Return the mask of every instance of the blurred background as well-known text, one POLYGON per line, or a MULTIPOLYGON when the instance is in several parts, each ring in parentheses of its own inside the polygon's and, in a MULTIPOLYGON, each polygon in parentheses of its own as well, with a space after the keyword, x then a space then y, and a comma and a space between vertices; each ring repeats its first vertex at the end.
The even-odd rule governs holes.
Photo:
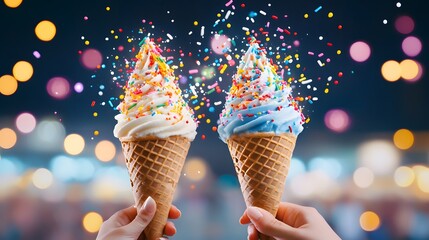
POLYGON ((237 223, 245 206, 227 147, 217 136, 217 120, 233 75, 249 36, 255 36, 278 67, 279 72, 292 86, 294 95, 307 119, 304 131, 299 135, 283 197, 285 201, 316 207, 343 239, 429 239, 429 135, 428 118, 429 86, 426 68, 429 62, 427 46, 429 24, 423 1, 400 0, 304 1, 198 1, 194 0, 172 1, 51 1, 3 0, 0 4, 1 33, 0 88, 0 239, 95 239, 101 223, 117 211, 133 204, 131 189, 119 142, 112 134, 118 105, 140 41, 147 35, 159 44, 199 122, 198 135, 191 147, 173 203, 182 210, 184 216, 174 222, 179 232, 171 239, 246 239, 247 228, 237 223))

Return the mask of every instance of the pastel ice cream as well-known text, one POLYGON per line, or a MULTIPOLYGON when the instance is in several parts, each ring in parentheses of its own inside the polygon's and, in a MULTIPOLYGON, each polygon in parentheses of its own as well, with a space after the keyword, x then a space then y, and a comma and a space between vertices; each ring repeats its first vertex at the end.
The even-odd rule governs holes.
POLYGON ((294 100, 291 94, 292 88, 276 72, 275 68, 267 57, 265 49, 261 48, 254 39, 250 44, 249 48, 243 57, 233 78, 231 87, 226 99, 223 111, 220 115, 220 122, 218 128, 218 132, 221 139, 225 142, 231 135, 236 134, 262 132, 272 132, 276 134, 285 133, 293 133, 295 136, 302 132, 305 119, 298 105, 294 100))
POLYGON ((191 142, 195 138, 197 125, 193 117, 193 112, 183 99, 173 72, 161 54, 162 50, 146 37, 137 56, 135 67, 125 87, 125 97, 118 107, 120 113, 115 117, 117 121, 114 130, 114 136, 120 139, 129 175, 136 207, 141 208, 149 195, 157 202, 157 208, 154 218, 142 234, 144 239, 153 240, 162 237, 174 195, 191 142))
POLYGON ((183 136, 187 138, 191 141, 195 138, 197 125, 193 117, 193 111, 188 106, 182 97, 181 92, 173 72, 161 54, 162 50, 147 38, 145 38, 139 52, 136 56, 137 60, 134 71, 131 75, 125 88, 125 97, 118 107, 120 113, 115 117, 117 123, 114 129, 114 136, 121 139, 138 139, 147 136, 155 136, 161 138, 165 138, 171 136, 183 136))

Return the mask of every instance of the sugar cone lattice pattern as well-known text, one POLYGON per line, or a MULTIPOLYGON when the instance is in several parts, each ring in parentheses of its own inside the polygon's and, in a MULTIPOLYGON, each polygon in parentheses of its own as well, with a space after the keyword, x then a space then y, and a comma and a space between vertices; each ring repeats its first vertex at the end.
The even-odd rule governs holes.
POLYGON ((137 141, 121 141, 123 153, 125 157, 135 201, 136 205, 140 208, 149 195, 157 202, 157 211, 152 221, 144 231, 147 240, 153 240, 162 237, 165 225, 167 222, 169 210, 170 209, 176 187, 181 174, 182 168, 190 146, 190 141, 186 138, 178 136, 175 136, 164 139, 154 138, 141 139, 137 141))
MULTIPOLYGON (((296 136, 291 134, 276 135, 269 133, 255 133, 251 134, 233 135, 227 141, 244 198, 247 206, 256 206, 266 210, 275 216, 282 196, 290 164, 290 160, 296 143, 296 136)), ((260 240, 273 239, 266 236, 260 235, 260 240)))

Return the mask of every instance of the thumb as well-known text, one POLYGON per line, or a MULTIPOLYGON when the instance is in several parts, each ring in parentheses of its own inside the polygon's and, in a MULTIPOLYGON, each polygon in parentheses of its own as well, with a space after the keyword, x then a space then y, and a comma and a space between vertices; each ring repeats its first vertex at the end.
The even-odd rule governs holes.
POLYGON ((156 203, 153 199, 153 198, 149 196, 144 203, 142 208, 138 211, 137 215, 133 221, 129 224, 126 227, 130 234, 136 235, 136 238, 140 237, 139 236, 152 220, 155 214, 156 210, 156 203))
POLYGON ((296 229, 278 220, 271 214, 265 210, 257 207, 248 207, 246 212, 251 221, 259 232, 268 236, 279 238, 295 239, 297 234, 296 229))

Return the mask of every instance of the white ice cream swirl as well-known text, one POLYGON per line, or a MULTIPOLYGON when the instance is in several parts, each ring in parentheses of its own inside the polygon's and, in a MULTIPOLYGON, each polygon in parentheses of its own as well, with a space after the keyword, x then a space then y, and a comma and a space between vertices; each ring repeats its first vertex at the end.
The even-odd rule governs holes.
POLYGON ((172 69, 169 66, 161 54, 162 50, 147 38, 146 38, 139 52, 136 57, 137 59, 133 73, 131 75, 125 88, 125 97, 118 107, 120 114, 115 116, 117 123, 114 129, 114 136, 123 140, 135 140, 150 136, 161 138, 179 135, 187 138, 191 141, 195 139, 197 125, 194 119, 192 110, 183 99, 172 69))

